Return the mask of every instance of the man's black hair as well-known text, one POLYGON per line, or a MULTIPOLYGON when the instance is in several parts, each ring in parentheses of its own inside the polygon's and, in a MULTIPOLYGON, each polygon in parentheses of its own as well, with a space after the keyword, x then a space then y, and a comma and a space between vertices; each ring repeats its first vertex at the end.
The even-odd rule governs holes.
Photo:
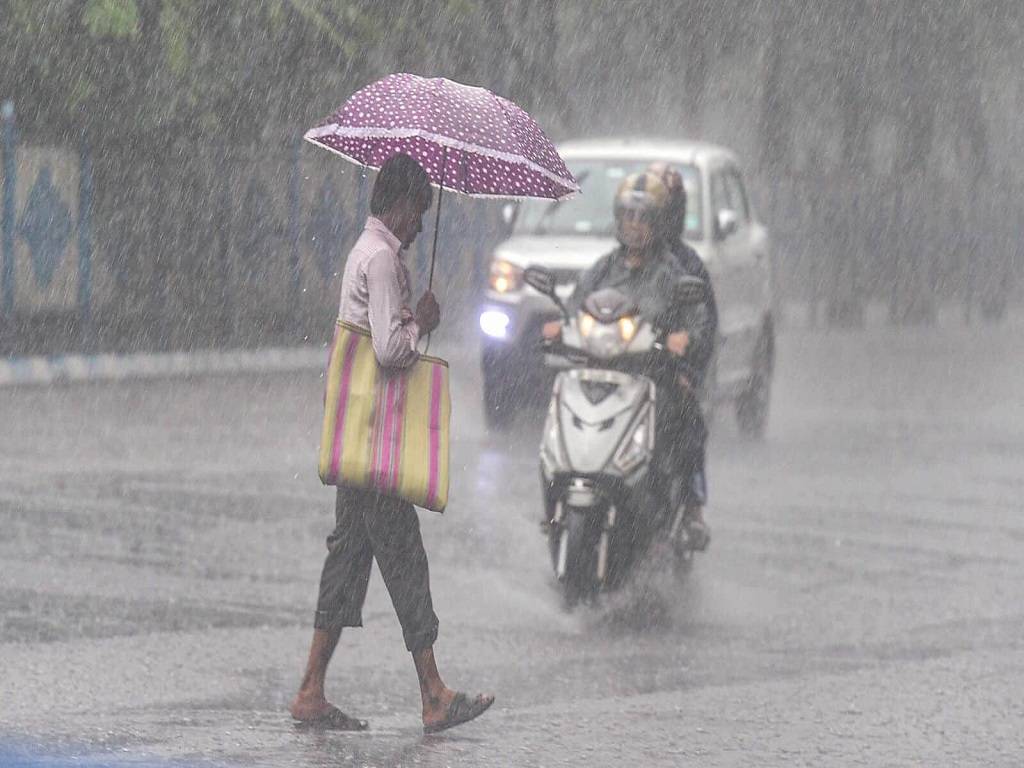
POLYGON ((407 154, 398 153, 388 158, 382 166, 375 180, 370 203, 370 212, 376 216, 388 212, 402 199, 418 198, 423 195, 427 195, 428 203, 432 196, 428 175, 421 165, 407 154))

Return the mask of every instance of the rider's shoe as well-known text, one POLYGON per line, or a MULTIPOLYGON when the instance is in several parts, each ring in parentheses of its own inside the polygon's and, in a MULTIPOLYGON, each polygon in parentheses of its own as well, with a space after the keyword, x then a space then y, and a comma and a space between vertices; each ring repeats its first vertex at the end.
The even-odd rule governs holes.
POLYGON ((682 523, 685 530, 688 546, 697 551, 705 551, 710 543, 711 537, 710 529, 703 517, 703 506, 692 505, 686 509, 682 523))

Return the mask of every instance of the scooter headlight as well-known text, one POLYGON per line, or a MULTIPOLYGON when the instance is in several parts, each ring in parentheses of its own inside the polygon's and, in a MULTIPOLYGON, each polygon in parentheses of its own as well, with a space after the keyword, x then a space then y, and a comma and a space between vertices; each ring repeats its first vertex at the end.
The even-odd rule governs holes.
POLYGON ((621 340, 628 344, 634 337, 638 328, 638 324, 635 316, 622 317, 618 322, 619 332, 621 340))
POLYGON ((654 428, 653 411, 648 407, 637 421, 632 433, 619 449, 613 459, 613 464, 625 475, 630 474, 650 456, 654 447, 654 428))
POLYGON ((611 323, 601 323, 588 313, 581 313, 578 322, 579 331, 586 351, 598 358, 612 358, 625 352, 629 342, 635 334, 637 325, 633 317, 626 317, 611 323))
MULTIPOLYGON (((598 333, 604 335, 613 330, 617 331, 619 340, 627 344, 635 337, 639 325, 635 316, 627 316, 619 319, 615 326, 611 325, 598 329, 598 333)), ((597 322, 593 316, 586 312, 581 312, 579 316, 578 325, 581 337, 587 339, 594 333, 597 322)))

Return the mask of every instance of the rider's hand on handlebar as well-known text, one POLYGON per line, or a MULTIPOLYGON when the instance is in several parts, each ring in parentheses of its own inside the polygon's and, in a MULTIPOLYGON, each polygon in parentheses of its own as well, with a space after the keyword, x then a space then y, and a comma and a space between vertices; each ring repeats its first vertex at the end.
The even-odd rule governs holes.
POLYGON ((674 356, 682 357, 686 353, 689 343, 689 334, 685 331, 680 331, 669 334, 666 339, 666 347, 674 356))
POLYGON ((550 341, 554 341, 560 338, 562 331, 562 321, 554 320, 545 323, 542 328, 542 335, 545 340, 550 341))

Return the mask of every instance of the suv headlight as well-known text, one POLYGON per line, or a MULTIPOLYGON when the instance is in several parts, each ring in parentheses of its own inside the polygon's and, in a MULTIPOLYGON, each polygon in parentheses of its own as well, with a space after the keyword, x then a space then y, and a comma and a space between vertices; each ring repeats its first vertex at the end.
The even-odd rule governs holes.
POLYGON ((492 290, 498 293, 505 293, 517 291, 522 287, 522 280, 523 268, 502 259, 494 259, 491 263, 489 274, 489 284, 492 290))

